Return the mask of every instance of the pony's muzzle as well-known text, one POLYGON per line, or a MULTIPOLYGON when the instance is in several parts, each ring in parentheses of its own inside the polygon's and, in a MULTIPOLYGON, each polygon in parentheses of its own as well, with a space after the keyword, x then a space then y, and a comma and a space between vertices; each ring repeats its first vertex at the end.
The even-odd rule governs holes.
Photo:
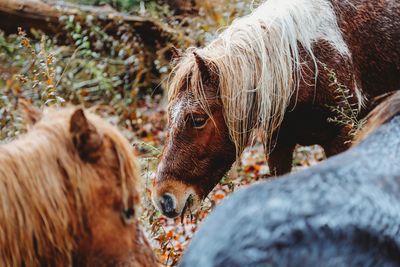
POLYGON ((155 207, 164 215, 170 218, 174 218, 186 212, 194 212, 200 204, 200 197, 196 194, 193 186, 185 184, 180 181, 173 179, 169 179, 156 183, 152 189, 152 201, 155 207))
POLYGON ((176 206, 177 206, 176 202, 176 198, 172 195, 168 193, 167 193, 162 196, 161 195, 160 201, 159 201, 162 213, 166 216, 170 218, 173 218, 178 216, 179 214, 176 210, 176 206))

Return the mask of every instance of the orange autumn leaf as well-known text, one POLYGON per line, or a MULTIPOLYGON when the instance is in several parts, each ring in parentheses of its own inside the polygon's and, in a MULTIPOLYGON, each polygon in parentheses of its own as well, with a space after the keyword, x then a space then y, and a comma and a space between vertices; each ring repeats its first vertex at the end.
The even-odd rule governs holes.
POLYGON ((224 199, 225 195, 220 193, 218 193, 214 195, 213 198, 215 200, 220 200, 224 199))
POLYGON ((173 235, 172 231, 168 231, 167 234, 167 235, 168 238, 172 238, 173 236, 173 235))
POLYGON ((28 39, 23 38, 21 41, 21 45, 25 46, 23 47, 28 47, 30 45, 28 39))
POLYGON ((255 165, 246 166, 244 169, 245 172, 248 173, 259 172, 261 168, 261 165, 259 165, 255 164, 255 165))
POLYGON ((47 65, 49 65, 53 64, 53 59, 54 59, 52 55, 49 55, 47 58, 47 65))

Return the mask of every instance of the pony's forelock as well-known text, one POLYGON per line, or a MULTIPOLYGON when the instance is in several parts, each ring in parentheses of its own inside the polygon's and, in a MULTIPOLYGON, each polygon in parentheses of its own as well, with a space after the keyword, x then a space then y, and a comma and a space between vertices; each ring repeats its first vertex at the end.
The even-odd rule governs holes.
POLYGON ((315 67, 315 80, 317 75, 317 62, 312 49, 313 44, 319 40, 328 41, 339 53, 345 57, 349 56, 349 50, 341 35, 332 6, 328 0, 267 0, 251 14, 236 20, 211 43, 203 49, 190 48, 172 71, 169 86, 169 102, 176 98, 182 90, 189 90, 198 101, 208 114, 210 112, 205 94, 202 78, 193 54, 194 51, 213 67, 219 76, 219 91, 223 106, 224 117, 233 142, 239 155, 252 139, 256 128, 263 130, 262 138, 267 150, 270 150, 272 133, 280 126, 291 98, 297 91, 301 79, 303 65, 300 56, 300 45, 313 60, 315 67))

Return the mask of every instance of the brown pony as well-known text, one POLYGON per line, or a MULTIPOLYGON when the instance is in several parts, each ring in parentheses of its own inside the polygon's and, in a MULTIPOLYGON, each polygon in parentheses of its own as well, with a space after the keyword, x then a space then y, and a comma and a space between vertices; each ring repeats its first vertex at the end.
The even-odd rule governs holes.
POLYGON ((0 145, 0 265, 9 267, 64 266, 157 266, 156 261, 151 249, 139 226, 136 214, 139 207, 138 177, 137 168, 129 143, 116 129, 95 115, 85 112, 81 108, 45 109, 43 113, 23 102, 23 112, 32 126, 28 133, 11 143, 0 145))
POLYGON ((338 111, 350 109, 353 117, 362 118, 370 109, 371 98, 397 88, 400 84, 400 5, 399 1, 341 0, 268 0, 249 15, 238 19, 205 48, 191 48, 181 56, 172 72, 169 88, 169 132, 158 169, 156 184, 153 190, 153 202, 166 216, 173 217, 180 214, 191 198, 196 207, 218 182, 247 145, 251 144, 256 132, 261 134, 271 172, 279 175, 291 171, 293 149, 297 144, 304 145, 320 144, 329 157, 348 148, 350 127, 332 123, 327 119, 339 116, 331 107, 338 107, 338 111))

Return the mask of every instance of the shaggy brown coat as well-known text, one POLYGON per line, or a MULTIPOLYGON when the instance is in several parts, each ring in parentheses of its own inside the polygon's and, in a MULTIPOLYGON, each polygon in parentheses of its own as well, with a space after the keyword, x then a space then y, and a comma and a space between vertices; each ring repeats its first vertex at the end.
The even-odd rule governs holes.
POLYGON ((98 117, 79 108, 47 109, 42 113, 23 102, 23 111, 27 120, 33 125, 27 133, 11 143, 0 145, 0 266, 16 267, 25 266, 33 267, 38 266, 156 266, 156 261, 150 247, 139 226, 135 213, 139 206, 138 184, 139 180, 138 171, 129 143, 116 129, 98 117))

